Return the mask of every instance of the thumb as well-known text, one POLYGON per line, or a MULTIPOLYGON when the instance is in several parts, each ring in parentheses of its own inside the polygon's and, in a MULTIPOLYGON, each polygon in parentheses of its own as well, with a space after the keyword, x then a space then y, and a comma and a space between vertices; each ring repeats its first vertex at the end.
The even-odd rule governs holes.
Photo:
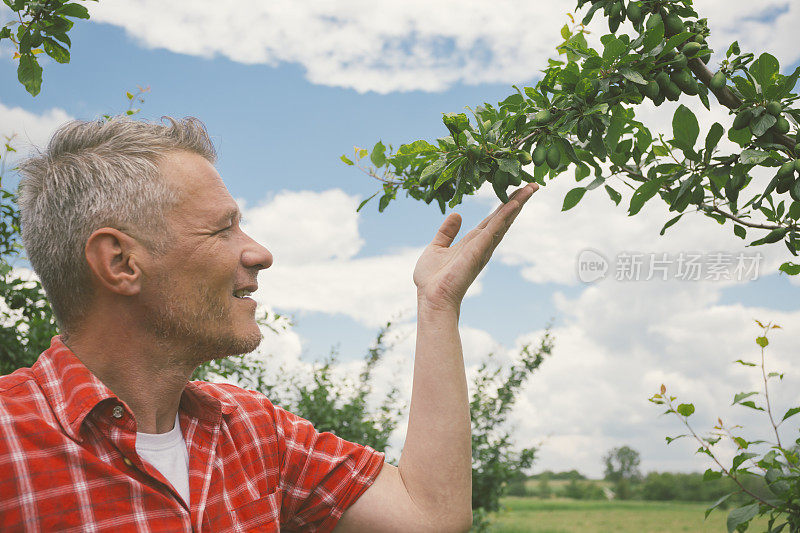
POLYGON ((452 244, 460 229, 462 221, 461 216, 457 213, 451 213, 444 221, 437 232, 432 241, 431 244, 435 246, 448 247, 452 244))

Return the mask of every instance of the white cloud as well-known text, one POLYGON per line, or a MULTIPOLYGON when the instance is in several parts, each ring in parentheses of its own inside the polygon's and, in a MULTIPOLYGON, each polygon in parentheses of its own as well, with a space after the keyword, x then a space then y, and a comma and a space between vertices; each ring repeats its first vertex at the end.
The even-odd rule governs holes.
MULTIPOLYGON (((53 108, 41 114, 36 114, 19 107, 9 107, 0 103, 0 124, 2 129, 0 135, 12 136, 11 144, 17 150, 16 154, 10 154, 9 160, 6 165, 10 164, 29 153, 31 153, 37 149, 44 149, 51 136, 58 127, 72 118, 67 112, 59 108, 53 108)), ((6 138, 0 138, 5 143, 6 138)))
MULTIPOLYGON (((760 332, 752 317, 777 323, 786 329, 770 332, 771 343, 766 352, 767 369, 785 371, 784 382, 771 384, 771 396, 778 415, 799 402, 800 368, 794 363, 794 334, 800 327, 800 313, 715 304, 715 286, 693 286, 676 282, 629 284, 611 283, 587 289, 573 300, 560 296, 555 301, 565 319, 564 325, 553 330, 555 345, 553 354, 530 381, 516 408, 517 442, 528 447, 544 439, 538 469, 576 469, 593 476, 602 476, 601 456, 612 447, 627 444, 642 452, 642 471, 670 469, 688 471, 705 468, 705 462, 692 454, 697 444, 682 440, 667 448, 663 437, 684 432, 678 418, 658 416, 664 410, 646 400, 664 383, 681 401, 694 402, 697 412, 692 422, 697 430, 705 435, 720 415, 727 424, 743 423, 749 437, 769 437, 771 430, 766 416, 729 406, 735 392, 761 389, 761 371, 732 364, 735 359, 758 361, 760 351, 754 340, 760 332)), ((536 338, 541 332, 533 332, 520 338, 517 344, 536 338)), ((795 424, 783 429, 785 436, 796 430, 795 424)))
MULTIPOLYGON (((90 6, 93 21, 121 26, 144 46, 204 57, 223 56, 240 63, 273 65, 292 63, 303 66, 311 83, 382 93, 416 90, 439 91, 458 83, 516 83, 536 76, 561 41, 558 31, 567 21, 566 13, 574 10, 576 2, 564 0, 546 5, 500 0, 490 3, 473 0, 442 0, 434 5, 423 0, 401 2, 356 0, 296 3, 285 0, 250 4, 244 9, 238 2, 137 0, 133 1, 109 0, 90 6)), ((796 61, 800 54, 794 42, 793 30, 800 21, 800 5, 786 0, 763 2, 700 0, 695 3, 696 11, 711 20, 712 44, 723 53, 732 40, 739 39, 744 49, 771 50, 785 65, 796 61), (774 9, 775 17, 761 16, 774 9)), ((605 22, 599 15, 590 26, 596 32, 603 29, 605 22)))
MULTIPOLYGON (((283 311, 314 311, 348 316, 369 327, 379 327, 397 313, 414 313, 416 309, 416 290, 412 278, 415 265, 427 242, 416 248, 400 248, 386 254, 366 257, 355 257, 364 243, 358 232, 359 214, 355 212, 360 200, 337 189, 319 192, 306 191, 296 192, 283 191, 269 197, 254 208, 243 207, 244 221, 243 229, 273 252, 274 265, 260 275, 260 287, 255 296, 259 301, 283 311)), ((478 294, 481 289, 480 279, 469 289, 468 296, 478 294)))
POLYGON ((269 248, 274 257, 275 264, 297 265, 318 261, 351 259, 365 243, 358 234, 358 217, 356 211, 359 203, 357 197, 349 196, 338 188, 321 192, 304 191, 294 192, 285 191, 268 197, 257 206, 245 208, 246 214, 245 231, 269 248), (287 231, 287 223, 291 225, 291 231, 287 231))

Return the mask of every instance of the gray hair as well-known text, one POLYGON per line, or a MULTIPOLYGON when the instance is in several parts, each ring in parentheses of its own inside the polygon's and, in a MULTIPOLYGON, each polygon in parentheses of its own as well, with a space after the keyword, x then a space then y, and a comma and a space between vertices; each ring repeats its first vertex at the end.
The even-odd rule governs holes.
POLYGON ((155 254, 162 254, 166 250, 169 231, 165 214, 178 200, 176 191, 160 176, 158 164, 168 152, 187 151, 199 154, 213 164, 216 160, 216 152, 203 123, 194 117, 177 120, 165 117, 169 124, 150 123, 119 116, 109 120, 71 121, 57 129, 45 151, 20 163, 19 201, 22 239, 29 260, 47 294, 60 329, 65 334, 80 323, 87 313, 93 297, 90 272, 85 256, 85 245, 92 232, 103 227, 113 227, 136 238, 155 254))

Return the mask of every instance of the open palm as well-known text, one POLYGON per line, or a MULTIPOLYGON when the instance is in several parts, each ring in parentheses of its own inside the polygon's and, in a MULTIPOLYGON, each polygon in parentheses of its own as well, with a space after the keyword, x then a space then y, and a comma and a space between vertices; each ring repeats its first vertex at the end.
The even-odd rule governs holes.
POLYGON ((416 264, 413 276, 419 294, 428 304, 438 308, 458 308, 467 290, 480 272, 488 262, 494 250, 500 242, 525 203, 538 188, 538 184, 532 183, 514 192, 506 204, 502 204, 457 243, 451 246, 461 227, 461 216, 453 212, 446 218, 432 241, 426 248, 416 264))

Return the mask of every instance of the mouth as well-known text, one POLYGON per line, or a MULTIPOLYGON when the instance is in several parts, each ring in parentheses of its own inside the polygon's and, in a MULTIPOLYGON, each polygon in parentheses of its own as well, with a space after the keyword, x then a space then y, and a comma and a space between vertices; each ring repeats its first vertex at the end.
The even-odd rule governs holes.
POLYGON ((235 290, 232 293, 233 297, 237 299, 242 300, 254 302, 254 301, 250 296, 258 287, 246 287, 248 288, 243 288, 235 290))

